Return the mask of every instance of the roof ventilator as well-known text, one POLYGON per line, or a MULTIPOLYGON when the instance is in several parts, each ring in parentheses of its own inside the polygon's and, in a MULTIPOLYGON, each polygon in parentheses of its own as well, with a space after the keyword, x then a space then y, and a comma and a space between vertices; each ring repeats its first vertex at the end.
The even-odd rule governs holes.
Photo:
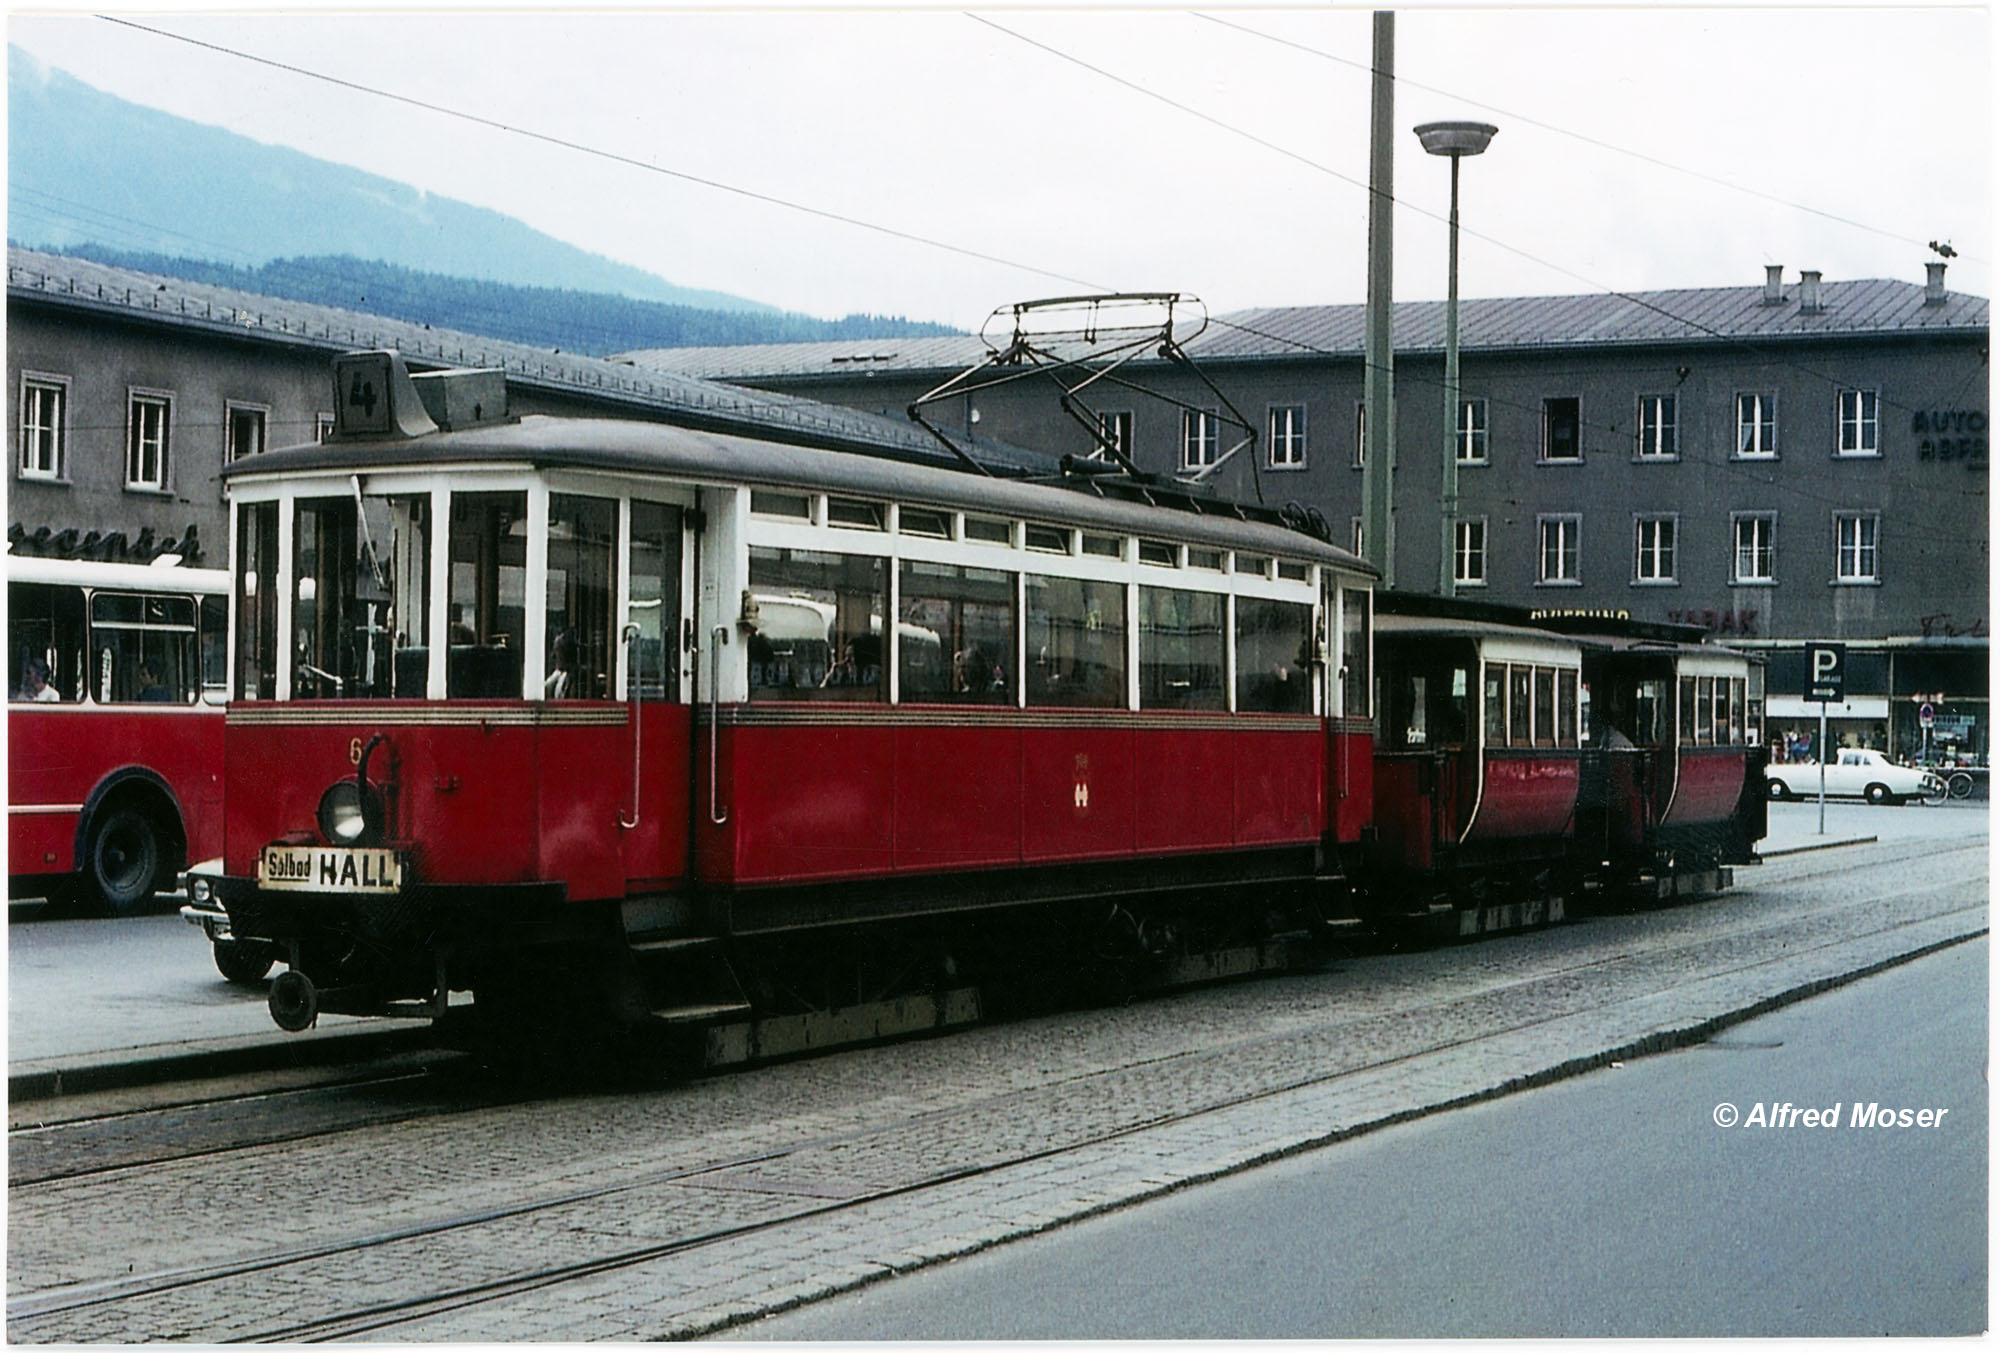
POLYGON ((1824 312, 1821 294, 1821 273, 1816 270, 1803 270, 1800 275, 1800 300, 1799 313, 1806 315, 1816 315, 1824 312))

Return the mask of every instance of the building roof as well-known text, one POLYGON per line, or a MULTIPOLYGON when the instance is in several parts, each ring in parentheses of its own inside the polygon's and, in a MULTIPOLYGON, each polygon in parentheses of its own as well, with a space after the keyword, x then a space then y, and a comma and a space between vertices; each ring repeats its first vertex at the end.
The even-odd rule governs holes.
MULTIPOLYGON (((931 436, 904 420, 692 376, 555 351, 352 311, 109 266, 81 259, 12 247, 8 248, 8 302, 37 302, 113 318, 332 354, 361 349, 395 349, 416 367, 501 368, 513 386, 602 403, 609 411, 709 425, 838 449, 858 449, 924 462, 957 463, 931 436)), ((981 437, 976 452, 991 464, 1050 472, 1051 459, 981 437)))
MULTIPOLYGON (((1925 285, 1887 280, 1821 282, 1819 311, 1803 311, 1797 284, 1783 289, 1781 303, 1768 304, 1763 286, 1460 301, 1460 350, 1465 353, 1669 345, 1680 346, 1933 334, 1984 335, 1989 324, 1987 298, 1947 291, 1940 302, 1927 304, 1925 285)), ((635 350, 615 359, 691 376, 752 380, 955 372, 971 366, 989 351, 981 338, 968 336, 635 350)), ((1359 304, 1248 309, 1214 316, 1205 331, 1184 342, 1189 357, 1205 362, 1322 357, 1362 359, 1366 308, 1359 304)), ((1398 353, 1439 352, 1444 347, 1444 301, 1397 303, 1393 320, 1398 353)))

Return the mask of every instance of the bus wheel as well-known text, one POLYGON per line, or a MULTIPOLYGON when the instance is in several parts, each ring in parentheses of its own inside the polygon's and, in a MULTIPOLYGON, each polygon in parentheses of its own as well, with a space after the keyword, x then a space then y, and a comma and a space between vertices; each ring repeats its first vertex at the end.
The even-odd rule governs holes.
POLYGON ((93 825, 87 846, 83 882, 103 911, 114 916, 132 914, 153 895, 164 857, 160 830, 151 815, 139 808, 127 805, 112 808, 93 825))
POLYGON ((260 984, 270 971, 277 958, 275 947, 265 942, 256 940, 218 939, 212 944, 214 961, 219 973, 229 982, 236 985, 253 986, 260 984))

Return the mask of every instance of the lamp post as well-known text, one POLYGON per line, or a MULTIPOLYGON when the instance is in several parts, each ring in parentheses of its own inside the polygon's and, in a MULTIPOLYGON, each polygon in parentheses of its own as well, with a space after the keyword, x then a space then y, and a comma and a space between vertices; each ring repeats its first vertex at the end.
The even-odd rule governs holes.
POLYGON ((1441 506, 1439 594, 1446 597, 1455 596, 1455 530, 1459 506, 1457 462, 1457 440, 1459 416, 1458 295, 1459 212, 1459 162, 1462 156, 1482 154, 1498 130, 1494 125, 1465 121, 1448 121, 1423 124, 1414 129, 1427 153, 1451 158, 1451 200, 1449 222, 1448 290, 1445 321, 1444 424, 1441 506))

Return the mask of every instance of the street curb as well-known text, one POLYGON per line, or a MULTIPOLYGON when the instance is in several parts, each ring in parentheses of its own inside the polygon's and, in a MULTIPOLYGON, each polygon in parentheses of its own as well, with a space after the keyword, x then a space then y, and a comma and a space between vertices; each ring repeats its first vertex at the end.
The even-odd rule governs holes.
POLYGON ((429 1025, 419 1028, 357 1028, 351 1031, 327 1031, 316 1036, 256 1035, 191 1042, 166 1055, 134 1055, 133 1050, 34 1060, 9 1069, 8 1092, 10 1103, 19 1104, 99 1091, 281 1069, 317 1067, 436 1046, 429 1025))
POLYGON ((1842 839, 1774 849, 1765 849, 1757 852, 1762 859, 1769 859, 1829 849, 1866 844, 1879 843, 1879 837, 1875 835, 1842 839))

